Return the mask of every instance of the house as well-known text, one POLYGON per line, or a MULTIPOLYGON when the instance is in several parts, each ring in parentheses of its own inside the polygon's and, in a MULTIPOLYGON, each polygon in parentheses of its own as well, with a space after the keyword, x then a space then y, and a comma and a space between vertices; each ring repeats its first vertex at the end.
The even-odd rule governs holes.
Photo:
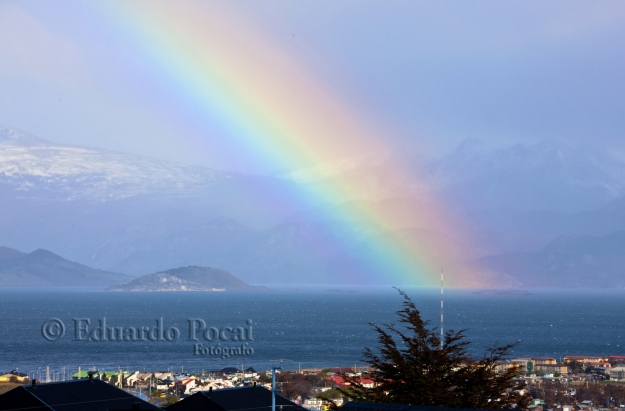
POLYGON ((0 411, 9 410, 50 411, 58 410, 67 411, 83 411, 87 409, 91 411, 124 410, 143 410, 162 411, 160 408, 138 398, 129 393, 95 378, 90 378, 71 381, 37 384, 35 379, 30 385, 20 386, 0 396, 0 411))
POLYGON ((136 371, 135 373, 131 375, 126 378, 126 385, 129 386, 135 386, 141 383, 145 382, 149 382, 153 374, 148 372, 142 372, 136 371))
POLYGON ((564 356, 564 362, 565 364, 569 364, 573 362, 579 362, 583 363, 590 362, 607 362, 608 358, 607 357, 597 356, 579 356, 568 355, 564 356))
POLYGON ((17 372, 17 370, 13 370, 8 373, 0 375, 0 382, 24 382, 27 378, 28 380, 28 375, 21 373, 17 372))
POLYGON ((607 358, 609 362, 611 362, 617 365, 625 364, 625 356, 621 355, 609 355, 607 358))
POLYGON ((158 372, 154 374, 154 375, 157 380, 168 380, 173 381, 174 379, 174 374, 171 372, 158 372))
POLYGON ((318 398, 308 398, 303 401, 302 406, 308 410, 319 411, 323 410, 324 402, 324 401, 318 398))
POLYGON ((520 367, 518 363, 514 363, 506 361, 499 361, 495 363, 495 367, 494 368, 496 372, 501 373, 506 371, 509 369, 514 368, 512 369, 517 369, 520 367))
MULTIPOLYGON (((325 380, 329 382, 333 386, 339 386, 339 387, 351 385, 350 381, 346 381, 344 377, 335 375, 331 377, 326 377, 325 380)), ((373 379, 365 378, 354 377, 355 381, 359 382, 366 388, 371 388, 375 387, 375 383, 373 379)))
MULTIPOLYGON (((250 387, 242 387, 198 392, 166 408, 167 411, 194 411, 198 410, 227 411, 243 410, 248 411, 267 411, 271 409, 272 399, 272 391, 257 385, 250 387)), ((292 411, 306 411, 304 408, 289 400, 276 394, 276 408, 292 411)))
POLYGON ((243 373, 243 378, 247 380, 249 380, 254 379, 258 377, 258 373, 252 367, 248 367, 243 373))
POLYGON ((538 365, 551 364, 556 364, 557 362, 555 358, 545 357, 534 357, 536 358, 532 358, 532 359, 537 367, 538 365))
POLYGON ((565 364, 561 364, 556 363, 552 364, 543 364, 539 366, 538 370, 539 370, 545 374, 554 374, 558 373, 562 375, 564 375, 568 374, 568 366, 565 364))
POLYGON ((620 381, 625 380, 625 367, 613 367, 609 369, 606 369, 606 373, 610 378, 610 380, 620 381))
POLYGON ((184 386, 184 394, 190 394, 191 390, 195 388, 196 386, 196 380, 193 378, 189 378, 182 380, 178 383, 182 386, 184 386))
POLYGON ((139 380, 139 371, 134 372, 136 373, 130 375, 126 378, 126 382, 127 386, 136 386, 139 380))
POLYGON ((325 377, 325 380, 330 383, 331 388, 336 386, 341 387, 348 385, 350 385, 350 383, 345 381, 344 377, 340 376, 332 376, 330 377, 325 377))
POLYGON ((520 367, 522 373, 523 372, 532 373, 536 370, 535 365, 535 361, 531 358, 514 358, 510 360, 510 362, 516 364, 520 367))

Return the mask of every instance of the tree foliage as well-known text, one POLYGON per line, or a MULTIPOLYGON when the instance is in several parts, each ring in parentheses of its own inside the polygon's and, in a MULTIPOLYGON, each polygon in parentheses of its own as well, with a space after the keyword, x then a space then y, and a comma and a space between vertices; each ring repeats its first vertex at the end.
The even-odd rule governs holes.
POLYGON ((277 381, 281 385, 282 395, 292 400, 295 400, 299 398, 307 398, 312 392, 313 387, 321 381, 320 376, 286 372, 282 372, 277 375, 277 381))
POLYGON ((392 324, 381 327, 371 323, 378 336, 379 346, 376 351, 365 347, 364 356, 372 371, 362 377, 374 379, 375 388, 365 388, 358 377, 346 377, 350 384, 350 396, 356 401, 364 401, 460 408, 515 408, 526 409, 531 398, 525 391, 525 383, 516 379, 519 370, 511 367, 498 373, 495 369, 496 363, 502 360, 515 344, 491 347, 480 359, 471 359, 467 350, 469 342, 465 340, 464 331, 447 331, 443 348, 435 328, 430 328, 429 321, 424 321, 415 305, 405 292, 398 290, 404 298, 402 310, 397 311, 402 328, 392 324))

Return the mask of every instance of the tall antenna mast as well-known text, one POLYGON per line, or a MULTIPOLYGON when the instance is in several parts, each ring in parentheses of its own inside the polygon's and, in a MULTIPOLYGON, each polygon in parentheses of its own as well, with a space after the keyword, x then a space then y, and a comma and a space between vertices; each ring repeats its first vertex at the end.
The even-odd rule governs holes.
POLYGON ((440 272, 441 286, 441 291, 440 300, 441 304, 440 309, 440 337, 441 351, 444 347, 444 276, 442 267, 440 272))

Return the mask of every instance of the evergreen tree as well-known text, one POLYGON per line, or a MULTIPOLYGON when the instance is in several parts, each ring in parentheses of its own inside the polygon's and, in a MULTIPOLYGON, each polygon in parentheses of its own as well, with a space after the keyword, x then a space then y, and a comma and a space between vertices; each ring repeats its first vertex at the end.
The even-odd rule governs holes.
POLYGON ((402 329, 393 324, 382 327, 371 324, 378 335, 379 348, 375 351, 365 347, 364 361, 370 365, 371 373, 363 376, 374 380, 375 388, 365 388, 358 377, 347 377, 352 386, 343 391, 356 401, 363 401, 460 408, 513 408, 526 409, 532 397, 524 390, 525 383, 516 379, 519 369, 511 368, 497 372, 495 367, 516 344, 491 347, 479 360, 471 359, 467 351, 469 342, 465 340, 464 330, 446 332, 443 348, 435 328, 431 329, 428 321, 424 321, 415 305, 405 292, 398 290, 404 298, 402 309, 397 312, 402 329))

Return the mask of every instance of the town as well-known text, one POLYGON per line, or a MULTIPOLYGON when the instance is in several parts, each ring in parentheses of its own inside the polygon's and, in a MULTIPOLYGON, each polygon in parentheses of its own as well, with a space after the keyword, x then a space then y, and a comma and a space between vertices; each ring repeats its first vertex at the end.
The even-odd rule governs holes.
MULTIPOLYGON (((179 371, 144 371, 81 369, 74 372, 52 371, 48 367, 25 374, 14 370, 0 375, 0 395, 17 386, 43 384, 71 380, 97 380, 124 390, 133 395, 161 407, 177 403, 199 392, 215 392, 219 390, 250 387, 263 387, 269 391, 276 390, 281 396, 306 409, 316 411, 326 410, 340 406, 350 400, 348 396, 350 381, 357 381, 365 387, 374 387, 374 380, 367 378, 368 368, 346 367, 282 370, 278 367, 264 371, 257 371, 253 367, 243 368, 229 367, 217 370, 194 373, 179 371), (272 378, 275 371, 275 387, 272 387, 272 378)), ((625 408, 625 356, 615 355, 599 356, 565 355, 560 362, 556 358, 538 357, 518 358, 497 362, 494 366, 497 371, 503 372, 512 368, 518 371, 519 379, 525 380, 528 391, 534 399, 530 408, 534 410, 591 411, 625 408)))

